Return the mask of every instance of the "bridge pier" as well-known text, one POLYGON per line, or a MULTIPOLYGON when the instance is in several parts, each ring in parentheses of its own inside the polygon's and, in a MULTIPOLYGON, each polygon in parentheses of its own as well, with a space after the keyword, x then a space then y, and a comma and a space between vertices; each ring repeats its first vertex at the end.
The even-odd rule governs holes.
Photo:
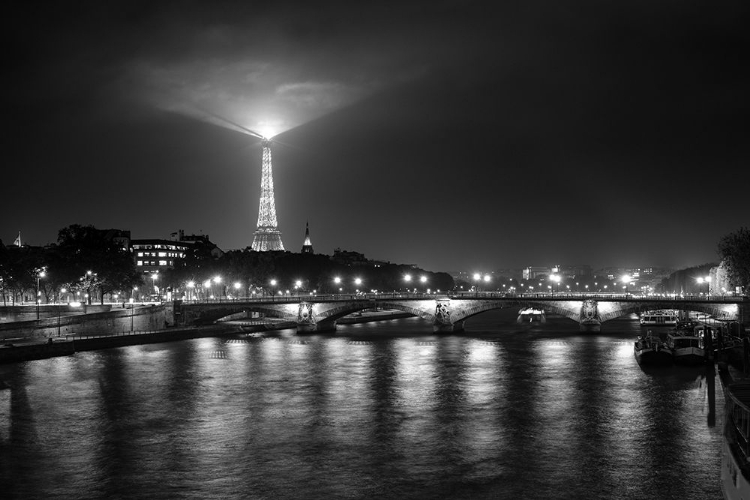
POLYGON ((459 321, 454 323, 448 324, 437 324, 437 323, 433 325, 433 331, 436 333, 458 333, 464 331, 464 321, 459 321))
POLYGON ((454 322, 451 317, 450 304, 450 299, 437 299, 436 302, 435 317, 433 325, 433 331, 443 333, 452 333, 464 331, 464 320, 454 322))
POLYGON ((598 301, 590 299, 587 299, 582 302, 580 314, 580 331, 589 332, 601 332, 601 317, 599 313, 598 301))
POLYGON ((309 302, 304 301, 299 303, 298 307, 297 322, 297 334, 320 332, 332 332, 336 330, 336 321, 323 319, 319 321, 316 320, 313 304, 309 302))
POLYGON ((335 332, 336 330, 336 321, 328 323, 329 322, 321 322, 313 325, 307 324, 297 324, 297 333, 300 334, 312 333, 335 332))

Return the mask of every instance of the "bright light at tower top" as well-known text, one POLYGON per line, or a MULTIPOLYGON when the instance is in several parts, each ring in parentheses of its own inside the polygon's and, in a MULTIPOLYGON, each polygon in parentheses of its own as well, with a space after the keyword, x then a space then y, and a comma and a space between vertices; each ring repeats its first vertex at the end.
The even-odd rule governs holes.
POLYGON ((258 132, 262 135, 264 139, 269 140, 273 138, 277 133, 275 129, 269 125, 265 124, 261 124, 258 128, 258 132))

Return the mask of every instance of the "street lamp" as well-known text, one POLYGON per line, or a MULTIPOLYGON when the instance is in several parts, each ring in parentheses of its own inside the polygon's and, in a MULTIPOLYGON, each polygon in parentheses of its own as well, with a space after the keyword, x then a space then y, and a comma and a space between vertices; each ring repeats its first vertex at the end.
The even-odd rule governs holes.
MULTIPOLYGON (((213 278, 213 282, 217 284, 220 284, 222 280, 223 279, 219 276, 217 276, 213 278)), ((221 302, 222 291, 222 286, 219 286, 219 290, 218 292, 219 298, 219 302, 221 302)))
POLYGON ((275 288, 277 284, 277 280, 275 279, 271 279, 269 283, 270 283, 272 294, 272 300, 275 300, 275 295, 274 288, 275 288))
POLYGON ((550 276, 550 280, 556 283, 556 287, 558 294, 559 292, 559 285, 561 280, 561 276, 557 274, 552 274, 554 275, 550 276))
POLYGON ((479 284, 481 281, 481 274, 479 273, 474 273, 473 275, 473 279, 475 283, 474 287, 475 289, 475 296, 478 296, 479 290, 479 284))
POLYGON ((705 277, 699 277, 695 280, 700 284, 706 283, 707 288, 706 291, 706 296, 707 298, 710 292, 710 283, 711 279, 710 275, 705 277))
POLYGON ((205 296, 205 300, 208 301, 211 297, 210 292, 211 294, 211 281, 212 280, 208 279, 203 282, 203 292, 205 296))
POLYGON ((85 296, 87 305, 90 305, 93 297, 91 290, 92 284, 94 284, 98 274, 90 270, 89 269, 81 280, 85 280, 86 292, 85 296))
POLYGON ((236 299, 239 298, 239 291, 241 287, 241 283, 239 282, 235 282, 234 285, 233 285, 236 292, 236 299))
POLYGON ((626 274, 622 276, 621 280, 624 284, 625 294, 627 297, 628 293, 628 285, 631 281, 632 280, 631 276, 626 274))
POLYGON ((299 296, 300 290, 302 286, 302 281, 300 280, 296 280, 294 286, 294 288, 298 296, 299 296))
MULTIPOLYGON (((156 285, 156 282, 158 278, 158 274, 156 273, 152 273, 150 277, 151 277, 152 281, 152 285, 153 287, 152 292, 157 292, 158 294, 158 289, 156 285)), ((161 298, 160 296, 160 292, 159 295, 160 299, 161 298)))
POLYGON ((42 269, 37 271, 37 278, 36 301, 36 319, 38 320, 40 319, 39 314, 39 310, 41 297, 40 284, 40 279, 46 276, 44 269, 42 269))

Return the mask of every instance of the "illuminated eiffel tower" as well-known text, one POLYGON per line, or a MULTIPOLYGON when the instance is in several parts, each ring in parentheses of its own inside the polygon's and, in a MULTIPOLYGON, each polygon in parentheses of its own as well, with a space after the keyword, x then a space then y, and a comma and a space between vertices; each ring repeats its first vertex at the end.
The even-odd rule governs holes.
POLYGON ((274 197, 274 191, 272 171, 271 140, 263 138, 262 143, 263 150, 262 155, 262 170, 261 193, 257 226, 251 248, 255 251, 284 251, 283 244, 281 238, 281 233, 278 228, 274 197))

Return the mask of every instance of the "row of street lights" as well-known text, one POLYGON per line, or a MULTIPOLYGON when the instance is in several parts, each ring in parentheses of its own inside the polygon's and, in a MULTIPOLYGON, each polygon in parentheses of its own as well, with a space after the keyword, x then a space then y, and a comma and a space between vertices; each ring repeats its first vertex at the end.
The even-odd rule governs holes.
MULTIPOLYGON (((205 299, 214 299, 213 288, 218 285, 220 287, 218 297, 221 301, 224 290, 224 287, 220 284, 224 281, 221 276, 217 276, 206 280, 202 283, 203 292, 206 294, 205 299)), ((290 290, 283 291, 279 288, 279 281, 274 278, 269 280, 269 287, 272 296, 278 295, 291 294, 290 290)), ((423 286, 427 284, 428 280, 427 276, 422 275, 417 278, 409 274, 404 274, 403 279, 408 288, 414 281, 418 281, 423 286)), ((196 290, 197 286, 196 282, 191 280, 186 283, 186 287, 188 290, 188 300, 194 300, 196 298, 196 290)), ((340 293, 344 293, 344 286, 345 280, 339 276, 335 276, 332 280, 336 290, 340 293)), ((355 292, 359 293, 364 283, 363 279, 359 277, 354 277, 351 283, 355 288, 355 292)), ((302 292, 304 281, 299 279, 293 282, 293 291, 298 295, 302 292)), ((241 282, 236 282, 232 285, 238 298, 243 287, 241 282)), ((157 289, 155 284, 159 274, 155 273, 151 275, 155 290, 157 289)), ((317 290, 312 290, 313 294, 317 293, 317 290)))

